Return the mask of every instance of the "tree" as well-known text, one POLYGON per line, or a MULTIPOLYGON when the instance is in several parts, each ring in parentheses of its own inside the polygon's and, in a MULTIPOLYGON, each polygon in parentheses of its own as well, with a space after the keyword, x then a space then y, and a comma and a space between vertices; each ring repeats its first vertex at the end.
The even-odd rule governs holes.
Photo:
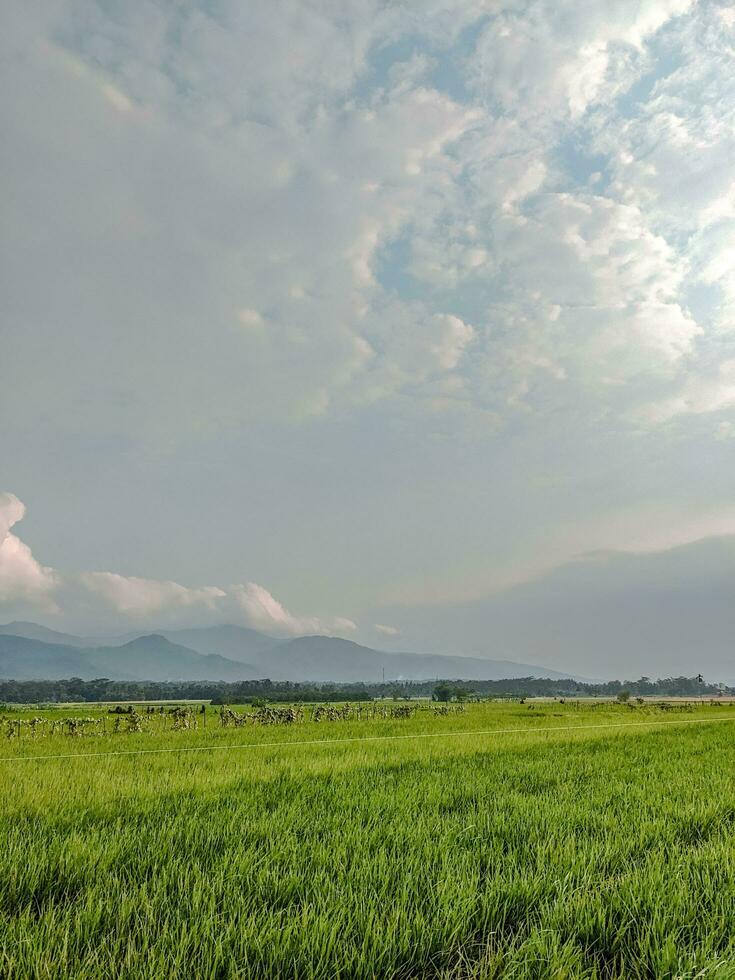
POLYGON ((630 691, 626 689, 623 689, 618 692, 617 698, 618 702, 623 703, 627 703, 630 699, 630 691))

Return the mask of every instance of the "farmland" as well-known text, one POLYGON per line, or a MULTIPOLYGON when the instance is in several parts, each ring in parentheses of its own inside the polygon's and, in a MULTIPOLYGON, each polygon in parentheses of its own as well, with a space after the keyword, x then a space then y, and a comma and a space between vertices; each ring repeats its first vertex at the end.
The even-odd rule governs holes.
POLYGON ((439 714, 427 703, 401 715, 384 712, 314 717, 312 706, 290 721, 245 717, 246 708, 233 709, 241 723, 222 724, 214 708, 179 725, 163 713, 142 715, 139 731, 98 707, 8 712, 0 752, 0 976, 18 978, 336 977, 547 978, 735 977, 735 706, 495 702, 439 714), (91 720, 71 734, 58 721, 83 717, 91 720))

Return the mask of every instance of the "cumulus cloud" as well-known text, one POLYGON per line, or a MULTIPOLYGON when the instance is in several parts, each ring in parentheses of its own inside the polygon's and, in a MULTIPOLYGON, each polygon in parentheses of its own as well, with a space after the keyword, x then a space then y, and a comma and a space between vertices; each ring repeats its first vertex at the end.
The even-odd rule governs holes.
MULTIPOLYGON (((675 395, 647 405, 640 411, 640 417, 647 422, 664 423, 681 416, 715 413, 735 406, 735 358, 721 362, 714 374, 707 376, 700 374, 688 378, 675 395)), ((728 422, 724 422, 720 428, 720 432, 727 431, 728 422)))
POLYGON ((357 623, 346 617, 296 616, 290 612, 265 588, 252 582, 223 589, 217 586, 190 587, 174 581, 124 575, 108 571, 89 571, 61 576, 58 572, 39 563, 30 550, 11 530, 25 515, 25 506, 15 495, 3 491, 0 495, 0 606, 17 609, 27 606, 60 615, 69 609, 94 613, 96 603, 117 614, 139 621, 158 614, 174 621, 184 612, 222 616, 236 610, 254 627, 285 635, 316 634, 343 635, 357 632, 357 623))
POLYGON ((510 325, 520 326, 527 345, 575 370, 583 383, 606 381, 613 377, 623 380, 642 372, 655 374, 670 369, 670 365, 692 350, 695 339, 703 332, 700 326, 676 301, 684 278, 684 265, 668 241, 650 231, 639 208, 617 203, 598 195, 546 193, 519 217, 512 216, 501 223, 497 232, 507 264, 506 288, 514 294, 514 304, 502 313, 510 325))
POLYGON ((226 597, 226 592, 216 587, 190 588, 173 581, 157 580, 124 575, 108 572, 86 572, 79 577, 85 588, 98 597, 117 612, 142 617, 155 613, 196 606, 211 610, 217 609, 218 601, 226 597))
POLYGON ((12 493, 0 492, 0 604, 28 604, 50 612, 59 611, 52 596, 59 584, 59 577, 53 569, 41 565, 34 557, 29 547, 10 530, 25 516, 25 505, 12 493))
MULTIPOLYGON (((548 459, 553 457, 559 498, 579 493, 596 447, 614 434, 620 475, 635 471, 640 428, 677 427, 692 450, 704 416, 732 408, 731 360, 735 354, 735 90, 733 20, 728 4, 670 0, 498 0, 429 0, 421 6, 354 0, 340 4, 241 5, 224 0, 213 14, 205 5, 111 5, 61 2, 11 5, 0 38, 2 91, 21 94, 1 101, 2 128, 15 150, 4 158, 6 251, 2 264, 14 369, 0 387, 0 438, 41 431, 75 450, 69 467, 90 467, 89 446, 145 450, 224 452, 233 471, 266 441, 279 453, 295 425, 322 426, 324 459, 343 459, 344 437, 367 457, 387 423, 406 440, 389 461, 378 450, 375 471, 400 471, 400 460, 430 444, 439 468, 456 474, 463 501, 451 521, 443 511, 452 488, 437 489, 422 518, 448 527, 444 547, 463 538, 467 496, 492 483, 500 507, 519 496, 515 480, 543 495, 543 504, 524 508, 547 519, 548 459), (69 349, 84 349, 84 384, 68 384, 69 349), (465 447, 468 459, 494 461, 481 473, 435 447, 465 447), (530 453, 519 468, 512 440, 530 453)), ((250 596, 244 605, 265 622, 325 624, 250 596)), ((399 518, 382 542, 400 564, 421 549, 395 545, 411 524, 399 518)), ((678 472, 673 442, 656 456, 678 472)), ((280 520, 286 490, 271 493, 280 520)), ((596 486, 613 485, 600 462, 596 486)), ((168 586, 170 601, 187 609, 180 593, 168 586)), ((39 485, 49 457, 38 451, 39 485)), ((375 524, 388 527, 392 500, 375 524)), ((455 547, 480 548, 481 534, 455 547)), ((240 578, 233 562, 222 581, 240 578)), ((208 608, 202 596, 187 608, 208 608)))
POLYGON ((436 340, 430 348, 431 352, 436 358, 438 367, 445 371, 450 371, 457 367, 468 345, 475 335, 474 328, 456 316, 439 314, 434 316, 433 323, 436 329, 436 340))
POLYGON ((292 614, 264 587, 253 582, 232 586, 231 592, 250 625, 254 628, 285 635, 322 634, 342 634, 357 631, 357 625, 351 620, 343 617, 327 620, 312 616, 300 617, 292 614))
POLYGON ((544 0, 534 4, 499 3, 497 16, 490 18, 479 40, 476 57, 471 66, 476 87, 506 111, 548 127, 550 121, 561 118, 577 119, 594 102, 606 102, 623 87, 630 85, 632 51, 626 51, 625 46, 640 49, 646 40, 673 17, 685 13, 692 5, 692 0, 620 0, 614 7, 602 2, 587 3, 582 7, 570 0, 544 0))
MULTIPOLYGON (((349 2, 336 18, 329 5, 247 15, 228 2, 215 18, 200 8, 183 11, 174 28, 166 7, 111 15, 95 3, 84 19, 72 4, 47 19, 42 9, 9 19, 8 43, 43 41, 15 67, 27 101, 7 122, 13 133, 48 132, 64 105, 80 106, 65 145, 84 147, 96 133, 96 180, 74 181, 81 162, 61 160, 58 178, 65 193, 44 181, 31 212, 22 204, 7 217, 21 229, 54 206, 70 237, 65 250, 81 257, 69 276, 93 268, 99 295, 115 295, 120 274, 142 281, 157 266, 164 292, 120 297, 113 310, 93 308, 75 327, 122 431, 138 430, 142 438, 262 417, 296 420, 339 413, 344 405, 398 399, 393 405, 436 408, 436 371, 462 373, 465 410, 504 416, 529 405, 517 392, 542 391, 564 377, 568 399, 610 401, 608 385, 657 374, 691 352, 705 327, 688 306, 686 292, 696 276, 735 297, 721 210, 732 183, 731 83, 718 67, 731 43, 727 18, 684 0, 621 0, 620 4, 558 2, 484 4, 441 1, 418 18, 406 6, 349 2), (105 266, 83 217, 113 208, 122 231, 114 267, 105 266), (635 83, 656 70, 650 44, 664 26, 679 65, 636 96, 635 106, 618 106, 635 83), (389 39, 411 41, 413 56, 379 70, 374 57, 389 39), (100 322, 109 323, 119 346, 113 374, 100 322), (104 179, 126 158, 125 192, 104 179), (451 65, 464 82, 444 91, 442 70, 451 65), (141 344, 148 363, 167 367, 141 378, 141 344), (178 177, 163 188, 153 176, 162 168, 178 177), (177 244, 159 262, 160 235, 177 244), (700 113, 702 89, 713 93, 700 113), (698 263, 682 253, 699 248, 698 263)), ((61 355, 43 295, 33 295, 24 336, 41 337, 51 367, 61 355)), ((52 367, 42 381, 70 426, 95 427, 99 417, 70 402, 52 367)), ((24 392, 42 391, 37 372, 18 382, 24 392)), ((88 294, 82 279, 58 289, 88 294)), ((54 286, 49 303, 66 306, 54 286)))

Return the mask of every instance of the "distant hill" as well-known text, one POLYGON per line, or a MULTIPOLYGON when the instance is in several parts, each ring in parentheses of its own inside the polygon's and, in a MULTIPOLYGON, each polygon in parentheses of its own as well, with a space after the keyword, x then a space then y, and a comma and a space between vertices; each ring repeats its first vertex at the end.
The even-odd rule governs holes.
POLYGON ((282 642, 268 650, 255 664, 261 668, 261 674, 275 680, 352 682, 381 680, 385 670, 385 679, 424 680, 434 678, 473 680, 491 680, 527 676, 563 678, 570 675, 530 665, 501 660, 408 653, 386 653, 344 639, 317 635, 301 637, 282 642))
POLYGON ((0 633, 0 677, 19 680, 46 679, 54 680, 77 676, 83 679, 102 677, 124 680, 222 680, 231 681, 255 678, 259 673, 254 666, 233 661, 217 655, 204 656, 183 646, 174 644, 161 635, 145 635, 117 647, 80 648, 61 644, 52 644, 29 638, 0 633))
POLYGON ((217 626, 172 630, 157 631, 172 642, 180 644, 201 654, 208 655, 215 654, 235 661, 253 663, 268 651, 279 644, 280 640, 255 630, 237 625, 226 624, 217 626))
MULTIPOLYGON (((30 638, 0 633, 0 677, 5 679, 24 680, 36 680, 40 679, 57 680, 72 677, 79 677, 86 680, 105 675, 103 670, 96 667, 93 656, 89 655, 91 651, 60 644, 53 644, 30 638)), ((115 679, 132 680, 132 676, 121 668, 115 679)))
POLYGON ((592 677, 689 676, 700 671, 709 679, 731 683, 735 676, 735 534, 705 539, 654 553, 599 552, 582 556, 529 581, 481 599, 456 605, 411 607, 412 629, 432 639, 432 651, 441 652, 460 634, 468 647, 483 650, 491 636, 494 648, 522 661, 555 663, 592 677))
POLYGON ((252 665, 236 662, 215 654, 202 655, 184 646, 173 643, 161 635, 153 634, 139 637, 119 647, 98 648, 92 651, 94 661, 102 670, 97 676, 117 677, 120 670, 136 678, 148 680, 238 680, 257 676, 257 669, 252 665))
POLYGON ((0 625, 0 635, 12 635, 57 645, 78 647, 95 646, 94 641, 81 637, 57 631, 32 622, 15 621, 4 625, 0 625))
POLYGON ((443 679, 496 680, 525 676, 564 678, 571 675, 528 664, 501 660, 414 653, 387 653, 340 638, 317 635, 280 640, 250 629, 229 625, 146 634, 118 643, 75 638, 33 624, 21 623, 0 627, 0 677, 18 679, 59 679, 77 676, 86 679, 101 677, 124 680, 235 680, 265 678, 280 680, 348 683, 358 681, 443 679), (13 635, 7 631, 13 627, 23 629, 26 635, 13 635), (47 642, 32 635, 57 637, 57 642, 47 642))

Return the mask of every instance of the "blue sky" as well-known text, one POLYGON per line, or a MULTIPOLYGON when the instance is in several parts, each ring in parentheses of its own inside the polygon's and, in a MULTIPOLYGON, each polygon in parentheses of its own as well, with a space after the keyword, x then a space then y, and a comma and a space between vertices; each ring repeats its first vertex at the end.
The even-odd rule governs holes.
POLYGON ((733 459, 735 414, 735 15, 730 4, 689 0, 554 1, 430 0, 420 5, 376 2, 57 2, 9 3, 2 38, 3 319, 0 325, 0 612, 77 630, 230 620, 287 633, 322 630, 377 644, 431 646, 441 617, 456 652, 504 652, 463 630, 461 610, 593 552, 663 553, 694 541, 735 534, 733 459))

